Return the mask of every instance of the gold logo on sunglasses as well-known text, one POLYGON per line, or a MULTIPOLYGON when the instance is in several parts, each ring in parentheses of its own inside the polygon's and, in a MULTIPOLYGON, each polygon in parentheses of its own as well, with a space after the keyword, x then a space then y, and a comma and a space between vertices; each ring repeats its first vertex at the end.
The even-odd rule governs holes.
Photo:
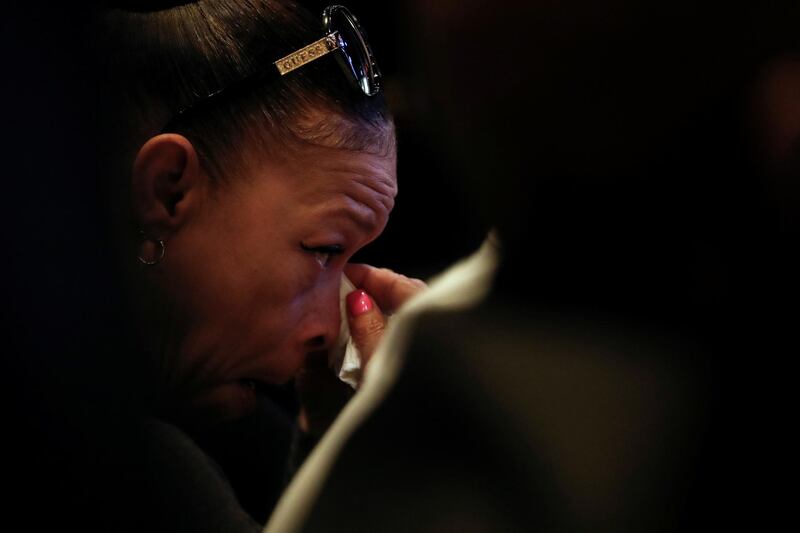
POLYGON ((274 62, 280 74, 284 75, 310 62, 315 60, 340 47, 341 43, 337 32, 334 32, 274 62))

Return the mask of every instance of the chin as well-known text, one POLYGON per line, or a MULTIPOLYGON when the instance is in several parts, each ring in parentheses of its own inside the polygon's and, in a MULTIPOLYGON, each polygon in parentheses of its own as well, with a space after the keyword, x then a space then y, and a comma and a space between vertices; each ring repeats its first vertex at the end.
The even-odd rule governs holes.
POLYGON ((195 396, 191 401, 180 417, 188 426, 199 428, 209 427, 222 423, 232 421, 245 417, 255 410, 257 403, 256 390, 252 383, 246 380, 240 380, 219 385, 195 396))

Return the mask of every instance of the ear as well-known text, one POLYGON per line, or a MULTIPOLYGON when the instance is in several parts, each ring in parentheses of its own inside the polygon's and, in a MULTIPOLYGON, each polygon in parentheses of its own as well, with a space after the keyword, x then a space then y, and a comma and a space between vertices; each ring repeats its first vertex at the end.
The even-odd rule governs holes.
POLYGON ((207 178, 200 168, 198 156, 194 147, 189 140, 179 134, 160 134, 150 139, 140 148, 134 163, 132 175, 132 198, 135 215, 140 227, 148 237, 166 240, 196 214, 202 201, 207 178))

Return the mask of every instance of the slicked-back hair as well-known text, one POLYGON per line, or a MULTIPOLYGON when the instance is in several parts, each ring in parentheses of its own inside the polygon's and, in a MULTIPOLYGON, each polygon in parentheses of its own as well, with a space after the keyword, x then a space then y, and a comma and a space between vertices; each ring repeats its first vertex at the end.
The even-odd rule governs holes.
MULTIPOLYGON (((103 8, 96 13, 97 48, 101 81, 99 95, 103 136, 107 157, 131 159, 143 142, 158 132, 183 107, 202 97, 273 66, 275 60, 323 36, 321 14, 313 14, 296 3, 285 0, 215 0, 153 6, 154 2, 138 2, 139 7, 103 8)), ((244 159, 243 145, 274 156, 289 153, 291 148, 307 143, 375 153, 389 153, 394 147, 394 128, 383 95, 368 97, 355 89, 333 57, 323 57, 273 82, 253 84, 250 89, 230 95, 177 123, 174 131, 187 137, 193 144, 204 168, 213 182, 223 183, 236 173, 244 159)))

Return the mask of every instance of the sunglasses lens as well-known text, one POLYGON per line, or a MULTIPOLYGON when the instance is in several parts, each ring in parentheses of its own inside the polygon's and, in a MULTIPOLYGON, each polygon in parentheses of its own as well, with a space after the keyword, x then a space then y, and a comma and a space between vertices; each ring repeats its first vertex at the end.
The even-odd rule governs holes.
POLYGON ((366 95, 375 95, 379 89, 377 80, 378 74, 373 64, 372 56, 364 35, 355 19, 344 10, 338 9, 331 13, 330 25, 329 30, 338 32, 343 44, 342 48, 344 55, 345 67, 350 70, 357 84, 366 95))

